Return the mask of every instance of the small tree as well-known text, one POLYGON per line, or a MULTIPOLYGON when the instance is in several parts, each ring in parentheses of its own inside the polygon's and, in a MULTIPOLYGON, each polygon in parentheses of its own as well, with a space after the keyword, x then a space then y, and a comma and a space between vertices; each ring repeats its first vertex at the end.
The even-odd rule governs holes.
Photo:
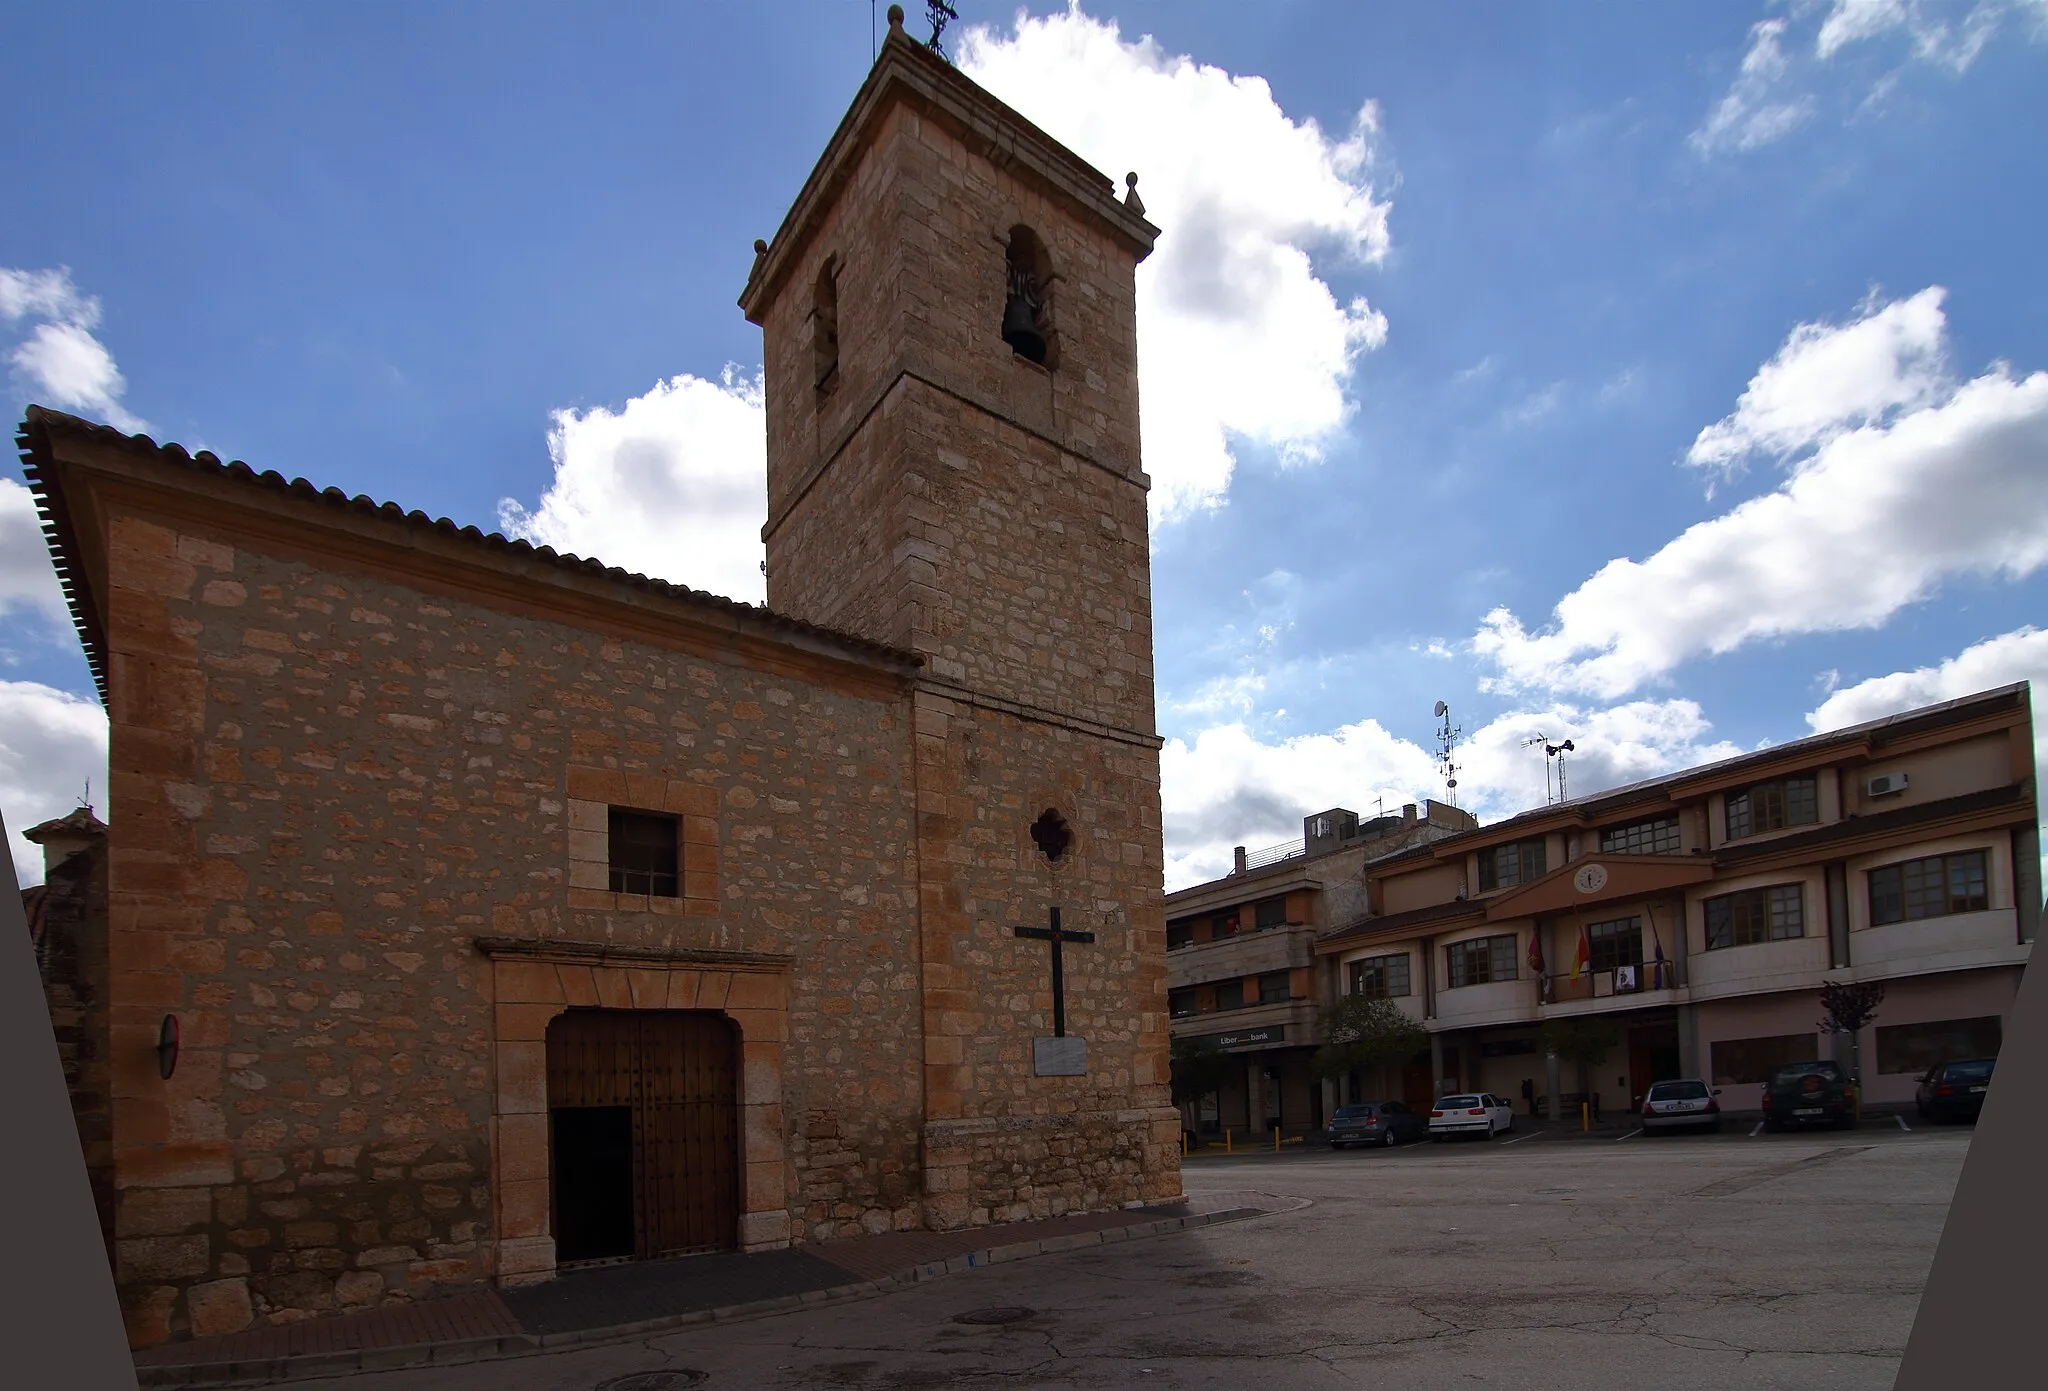
POLYGON ((1555 1053, 1560 1059, 1577 1064, 1581 1092, 1592 1093, 1589 1070, 1607 1057, 1620 1042, 1620 1028, 1613 1020, 1597 1017, 1546 1020, 1541 1030, 1541 1045, 1547 1053, 1555 1053))
POLYGON ((1233 1061, 1230 1054, 1204 1039, 1174 1039, 1171 1046, 1170 1065, 1171 1098, 1174 1105, 1184 1110, 1197 1104, 1204 1097, 1219 1090, 1232 1069, 1233 1061))
POLYGON ((1319 1029, 1323 1042, 1311 1061, 1311 1069, 1319 1079, 1336 1080, 1356 1070, 1407 1060, 1430 1045, 1427 1030, 1391 1000, 1348 995, 1319 1012, 1319 1029))
POLYGON ((1824 981, 1821 990, 1823 1017, 1819 1027, 1825 1032, 1836 1035, 1847 1034, 1850 1040, 1851 1076, 1860 1101, 1862 1086, 1860 1067, 1860 1033, 1874 1018, 1885 994, 1882 983, 1842 983, 1824 981))

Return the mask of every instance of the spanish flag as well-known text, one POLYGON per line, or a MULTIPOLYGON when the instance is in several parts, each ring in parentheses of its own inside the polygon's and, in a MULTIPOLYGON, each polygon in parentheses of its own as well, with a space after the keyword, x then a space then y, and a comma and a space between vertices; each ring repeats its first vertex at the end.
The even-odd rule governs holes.
POLYGON ((1589 965, 1589 945, 1583 925, 1580 926, 1577 950, 1571 974, 1572 981, 1576 983, 1589 965))

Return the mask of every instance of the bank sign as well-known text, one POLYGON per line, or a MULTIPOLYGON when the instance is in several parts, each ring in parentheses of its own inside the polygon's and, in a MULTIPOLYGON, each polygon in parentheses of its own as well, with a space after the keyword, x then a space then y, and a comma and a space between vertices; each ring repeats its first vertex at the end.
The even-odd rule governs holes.
POLYGON ((1286 1025, 1272 1025, 1245 1029, 1237 1032, 1197 1036, 1187 1040, 1193 1044, 1210 1046, 1221 1049, 1228 1049, 1263 1044, 1284 1042, 1286 1025))

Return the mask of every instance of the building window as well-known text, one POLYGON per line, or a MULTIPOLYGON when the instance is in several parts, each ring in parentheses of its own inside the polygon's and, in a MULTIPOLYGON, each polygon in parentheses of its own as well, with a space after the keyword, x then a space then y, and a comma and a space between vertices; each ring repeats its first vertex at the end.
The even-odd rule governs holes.
POLYGON ((1286 1003, 1291 997, 1291 981, 1290 972, 1284 970, 1262 974, 1258 979, 1259 999, 1260 1004, 1286 1003))
POLYGON ((1232 1010, 1244 1007, 1245 1001, 1244 983, 1241 977, 1217 983, 1215 987, 1216 999, 1216 1010, 1232 1010))
POLYGON ((1922 1074, 1940 1063, 1996 1057, 2002 1042, 2002 1020, 1996 1015, 1975 1018, 1877 1027, 1877 1071, 1882 1074, 1922 1074))
POLYGON ((813 320, 812 325, 814 352, 814 383, 819 395, 829 394, 839 381, 839 315, 836 282, 838 266, 836 257, 828 257, 821 266, 814 288, 813 320))
POLYGON ((678 897, 679 871, 679 824, 678 817, 629 811, 614 807, 609 810, 608 850, 611 892, 663 897, 678 897))
POLYGON ((1819 1060, 1815 1033, 1717 1041, 1710 1046, 1712 1082, 1717 1085, 1763 1083, 1777 1067, 1793 1063, 1819 1060))
POLYGON ((1184 988, 1169 992, 1169 1010, 1172 1018, 1183 1018, 1200 1012, 1198 992, 1192 988, 1184 988))
POLYGON ((1239 932, 1240 921, 1237 913, 1233 912, 1228 914, 1219 915, 1213 918, 1211 928, 1212 939, 1220 939, 1235 936, 1239 932))
POLYGON ((1601 830, 1599 837, 1600 852, 1611 854, 1677 854, 1681 852, 1679 817, 1669 816, 1601 830))
POLYGON ((1798 883, 1746 890, 1709 899, 1704 902, 1707 950, 1803 937, 1803 891, 1798 883))
POLYGON ((1988 909, 1988 854, 1979 850, 1913 860, 1871 870, 1868 876, 1871 917, 1873 925, 1988 909))
POLYGON ((1480 891, 1484 892, 1528 883, 1545 874, 1545 843, 1541 838, 1490 848, 1479 852, 1479 871, 1480 891))
POLYGON ((1368 998, 1387 998, 1404 997, 1410 994, 1410 960, 1407 952, 1354 960, 1349 965, 1351 994, 1368 998))
POLYGON ((1725 803, 1726 835, 1731 840, 1797 826, 1815 824, 1818 820, 1817 779, 1811 774, 1759 784, 1727 796, 1725 803))
POLYGON ((1182 919, 1169 922, 1167 929, 1167 947, 1169 951, 1192 945, 1194 941, 1195 919, 1182 919))
POLYGON ((1516 935, 1507 934, 1454 943, 1445 949, 1447 986, 1451 988, 1514 980, 1516 976, 1516 935))
POLYGON ((1588 924, 1585 930, 1588 943, 1589 969, 1596 972, 1611 971, 1619 966, 1643 964, 1640 918, 1630 917, 1588 924))
POLYGON ((1255 908, 1255 917, 1256 929, 1262 931, 1286 925, 1289 920, 1286 900, 1283 896, 1260 901, 1255 908))

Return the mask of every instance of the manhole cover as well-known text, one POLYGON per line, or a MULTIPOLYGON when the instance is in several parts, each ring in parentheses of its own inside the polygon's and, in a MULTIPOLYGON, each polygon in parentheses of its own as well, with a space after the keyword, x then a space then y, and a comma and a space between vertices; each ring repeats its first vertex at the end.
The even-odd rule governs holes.
POLYGON ((630 1374, 608 1379, 597 1384, 592 1391, 681 1391, 681 1388, 696 1386, 707 1379, 707 1372, 695 1369, 668 1369, 630 1374))
POLYGON ((971 1325, 1003 1325, 1025 1321, 1035 1316, 1036 1310, 1020 1306, 1002 1306, 966 1312, 953 1316, 952 1322, 971 1325))

